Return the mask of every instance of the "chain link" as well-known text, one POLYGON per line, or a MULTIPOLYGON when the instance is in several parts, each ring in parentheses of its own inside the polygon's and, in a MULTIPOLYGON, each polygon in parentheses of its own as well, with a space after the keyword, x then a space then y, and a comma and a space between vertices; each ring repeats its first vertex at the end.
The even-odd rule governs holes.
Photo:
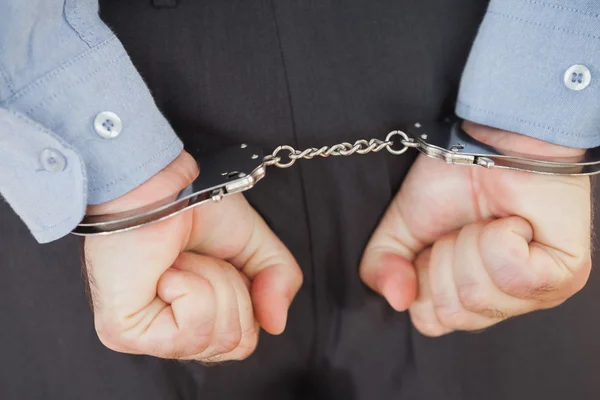
POLYGON ((322 157, 337 156, 349 156, 356 153, 362 155, 370 153, 375 153, 385 149, 391 153, 397 155, 402 154, 411 147, 416 147, 419 145, 411 139, 402 131, 393 131, 389 133, 384 141, 377 139, 372 139, 368 141, 364 139, 358 140, 353 144, 345 142, 331 146, 324 146, 320 148, 309 148, 302 151, 294 149, 292 146, 284 145, 277 147, 272 154, 265 157, 264 162, 265 166, 275 166, 279 168, 290 168, 298 159, 311 159, 318 156, 322 157), (400 136, 403 147, 397 150, 393 148, 395 144, 393 140, 394 136, 400 136), (290 161, 282 162, 285 157, 278 156, 281 151, 288 152, 287 158, 290 161))

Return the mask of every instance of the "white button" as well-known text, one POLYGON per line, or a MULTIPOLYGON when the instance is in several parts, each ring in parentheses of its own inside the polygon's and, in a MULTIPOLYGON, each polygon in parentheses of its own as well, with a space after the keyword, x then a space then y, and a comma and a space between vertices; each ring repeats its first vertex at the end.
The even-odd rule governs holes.
POLYGON ((112 112, 100 112, 96 117, 94 123, 94 128, 97 134, 102 137, 108 139, 117 137, 122 131, 123 126, 121 120, 119 116, 112 112))
POLYGON ((565 71, 564 79, 564 83, 567 88, 571 90, 578 91, 582 90, 586 88, 590 85, 591 81, 591 72, 586 66, 582 65, 573 65, 565 71))
POLYGON ((62 172, 66 167, 66 160, 64 156, 58 151, 53 149, 45 149, 40 153, 39 160, 43 168, 47 171, 57 173, 62 172))

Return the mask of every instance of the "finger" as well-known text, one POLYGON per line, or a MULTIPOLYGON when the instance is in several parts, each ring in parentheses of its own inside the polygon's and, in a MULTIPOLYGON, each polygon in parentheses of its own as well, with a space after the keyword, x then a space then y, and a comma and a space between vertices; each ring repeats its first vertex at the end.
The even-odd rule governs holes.
POLYGON ((445 165, 440 166, 439 162, 425 157, 419 157, 403 184, 401 191, 397 194, 371 238, 364 253, 360 268, 361 279, 372 289, 385 296, 395 309, 404 310, 411 304, 415 290, 415 275, 409 268, 416 254, 432 244, 435 240, 443 235, 454 231, 466 224, 479 218, 481 212, 470 195, 466 199, 464 194, 472 191, 471 182, 468 171, 445 165), (430 185, 424 190, 423 185, 430 181, 435 181, 436 185, 430 185), (453 211, 450 219, 447 213, 448 208, 453 211), (436 207, 427 207, 426 204, 436 204, 436 207), (401 263, 400 258, 408 261, 401 263))
POLYGON ((241 331, 241 337, 238 345, 231 351, 227 353, 213 355, 207 360, 211 362, 221 362, 235 360, 243 360, 253 353, 258 343, 259 329, 259 325, 254 316, 251 297, 249 291, 249 285, 246 284, 247 278, 233 267, 229 266, 225 271, 228 277, 229 284, 235 292, 237 301, 237 307, 239 311, 239 324, 241 331))
POLYGON ((368 256, 363 265, 370 266, 376 266, 376 268, 366 267, 361 269, 361 277, 366 284, 384 297, 393 309, 399 312, 406 311, 415 299, 417 295, 417 275, 414 267, 407 259, 400 255, 384 249, 371 249, 368 256))
MULTIPOLYGON (((155 296, 141 310, 126 316, 122 315, 120 307, 115 308, 104 305, 96 310, 95 321, 99 338, 108 347, 119 351, 120 346, 137 352, 164 358, 180 358, 203 351, 211 343, 215 324, 219 311, 216 305, 224 300, 217 301, 217 297, 227 295, 215 292, 215 284, 220 286, 218 281, 213 282, 200 275, 184 270, 171 268, 162 275, 155 286, 155 296)), ((206 269, 215 269, 215 260, 196 258, 187 262, 203 263, 206 269)))
MULTIPOLYGON (((209 359, 215 356, 227 353, 235 349, 241 341, 241 311, 238 305, 237 293, 231 282, 227 270, 235 268, 224 261, 199 256, 192 253, 182 253, 173 267, 199 275, 212 284, 213 289, 216 294, 216 312, 210 344, 199 353, 201 359, 209 359), (205 260, 211 263, 201 262, 205 260)), ((250 316, 252 315, 251 302, 246 305, 250 308, 250 316)), ((237 279, 243 284, 242 279, 237 279)))
POLYGON ((229 197, 218 203, 208 204, 195 210, 194 217, 194 227, 188 248, 195 252, 227 260, 242 271, 253 282, 251 291, 255 314, 262 327, 269 333, 278 334, 285 329, 288 308, 302 283, 302 274, 293 256, 241 194, 229 197))
POLYGON ((84 248, 85 267, 88 273, 91 297, 95 314, 109 315, 111 321, 127 326, 131 316, 143 314, 145 308, 155 301, 157 284, 162 275, 175 261, 181 249, 181 243, 185 243, 189 224, 185 213, 155 224, 116 235, 86 237, 84 248))
POLYGON ((412 262, 416 254, 425 244, 409 231, 400 207, 395 206, 403 200, 399 194, 386 213, 366 247, 360 266, 360 276, 364 283, 373 290, 385 297, 389 304, 397 311, 405 311, 415 299, 417 292, 417 277, 412 262))
MULTIPOLYGON (((189 253, 183 253, 171 268, 162 275, 156 288, 157 296, 142 310, 124 320, 115 319, 115 313, 104 307, 96 315, 96 324, 100 339, 110 348, 117 350, 121 348, 130 349, 134 352, 151 355, 163 358, 190 359, 209 361, 215 356, 230 353, 232 358, 238 356, 234 351, 241 345, 251 348, 252 335, 255 331, 252 309, 245 285, 235 268, 222 261, 189 253), (234 289, 228 268, 237 278, 234 289), (247 294, 238 300, 237 290, 247 294), (247 332, 247 343, 242 343, 247 332)), ((240 357, 249 353, 239 352, 240 357)))
POLYGON ((589 263, 591 243, 591 202, 589 178, 585 177, 543 176, 507 171, 481 171, 490 173, 489 179, 483 180, 490 197, 490 206, 496 215, 506 217, 513 215, 521 216, 530 226, 532 241, 537 243, 574 274, 587 267, 589 263))
POLYGON ((193 359, 208 362, 224 361, 245 358, 255 349, 258 333, 257 327, 254 318, 251 299, 243 277, 233 266, 226 262, 185 252, 181 254, 173 267, 202 277, 212 284, 213 289, 217 293, 216 300, 216 313, 209 345, 197 353, 186 356, 185 359, 193 359), (197 262, 204 260, 211 261, 210 265, 204 262, 197 262))
POLYGON ((518 217, 508 217, 491 222, 484 227, 480 235, 478 246, 480 250, 483 263, 495 285, 504 292, 517 298, 536 300, 540 302, 553 302, 563 300, 573 294, 584 286, 591 270, 591 261, 585 264, 575 268, 573 264, 568 265, 558 250, 541 245, 532 241, 534 234, 534 229, 525 219, 518 217))
POLYGON ((411 305, 409 309, 411 320, 416 329, 425 336, 436 337, 449 333, 452 330, 443 326, 436 315, 433 304, 431 289, 429 281, 429 266, 431 254, 431 247, 420 253, 415 260, 415 267, 418 274, 418 294, 415 300, 411 305))
MULTIPOLYGON (((491 224, 497 221, 483 221, 465 227, 460 231, 456 242, 452 276, 461 307, 472 317, 463 328, 469 330, 476 330, 485 328, 508 318, 530 312, 539 308, 539 302, 513 297, 505 293, 496 286, 484 266, 479 245, 481 233, 491 224)), ((505 242, 496 242, 494 246, 502 249, 506 252, 505 242)))
POLYGON ((460 248, 460 244, 465 242, 465 228, 458 233, 447 235, 436 242, 432 249, 428 275, 431 291, 431 297, 435 314, 442 325, 447 328, 454 330, 471 330, 484 328, 491 324, 490 319, 469 311, 463 307, 458 292, 454 277, 454 269, 459 262, 468 262, 474 260, 466 253, 473 252, 473 248, 464 247, 460 248))

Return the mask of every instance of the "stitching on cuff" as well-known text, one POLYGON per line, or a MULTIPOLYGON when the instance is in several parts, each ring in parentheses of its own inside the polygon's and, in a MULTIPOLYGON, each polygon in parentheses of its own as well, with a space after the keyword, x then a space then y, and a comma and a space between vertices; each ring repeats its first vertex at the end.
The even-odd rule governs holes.
MULTIPOLYGON (((82 178, 82 197, 81 202, 85 207, 87 195, 87 180, 86 167, 81 157, 78 156, 76 150, 68 144, 60 137, 54 134, 43 126, 36 123, 22 115, 21 114, 9 109, 8 112, 13 116, 34 129, 43 133, 51 137, 58 142, 64 147, 74 152, 77 156, 82 178)), ((35 222, 41 228, 34 231, 37 232, 43 232, 58 226, 73 218, 73 216, 68 217, 64 220, 53 224, 54 225, 46 225, 41 222, 37 216, 33 218, 35 222)), ((29 199, 29 196, 25 196, 21 195, 22 198, 29 199)), ((21 193, 24 191, 17 190, 17 193, 21 193)), ((35 206, 30 202, 32 208, 35 206)))
POLYGON ((90 80, 93 76, 109 67, 112 67, 113 65, 118 63, 126 57, 126 53, 123 53, 106 63, 88 72, 89 73, 68 85, 60 88, 63 90, 56 92, 52 93, 51 95, 45 98, 35 105, 29 108, 25 112, 30 116, 34 111, 50 102, 55 99, 61 96, 66 92, 90 80))
POLYGON ((547 131, 560 133, 571 137, 582 138, 595 138, 600 137, 600 134, 592 135, 583 135, 575 133, 562 130, 558 128, 555 128, 531 121, 527 120, 521 118, 498 113, 485 109, 472 106, 461 101, 457 101, 457 104, 461 106, 472 110, 477 112, 515 121, 547 130, 547 131))
MULTIPOLYGON (((117 37, 113 35, 105 41, 73 58, 63 64, 25 87, 1 104, 9 104, 19 100, 30 92, 45 84, 49 81, 53 79, 59 74, 70 67, 88 56, 117 41, 117 37)), ((126 54, 123 48, 120 54, 126 55, 126 54)))
POLYGON ((70 216, 52 225, 44 226, 38 229, 30 229, 32 233, 42 232, 46 232, 49 230, 65 224, 73 219, 73 216, 70 216))
POLYGON ((102 186, 90 189, 89 192, 91 193, 95 193, 108 188, 124 180, 132 174, 140 170, 150 163, 157 159, 159 157, 163 155, 175 145, 176 145, 181 141, 176 137, 173 141, 164 147, 150 158, 140 165, 139 165, 134 169, 129 171, 125 174, 118 178, 105 184, 102 186))
POLYGON ((0 77, 5 83, 10 93, 10 96, 14 95, 15 92, 12 83, 7 74, 1 63, 0 64, 0 77))
POLYGON ((544 6, 550 8, 577 13, 594 17, 599 18, 600 18, 600 14, 585 11, 574 8, 562 6, 560 5, 547 3, 542 1, 536 0, 523 0, 528 3, 533 4, 544 6))
POLYGON ((569 30, 551 25, 532 21, 519 17, 492 10, 489 10, 487 14, 500 16, 505 18, 514 20, 530 24, 535 26, 547 28, 558 31, 560 31, 571 34, 590 38, 595 39, 600 39, 600 36, 590 34, 582 32, 577 31, 569 30))

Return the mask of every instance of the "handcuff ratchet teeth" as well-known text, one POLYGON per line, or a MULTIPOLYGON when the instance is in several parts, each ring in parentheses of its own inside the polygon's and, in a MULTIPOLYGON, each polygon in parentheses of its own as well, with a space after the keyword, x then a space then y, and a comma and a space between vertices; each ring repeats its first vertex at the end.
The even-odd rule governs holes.
POLYGON ((489 146, 474 139, 462 129, 462 119, 450 118, 442 121, 425 123, 415 122, 404 131, 396 130, 389 133, 385 139, 358 140, 352 144, 346 142, 330 146, 297 150, 288 145, 281 145, 265 157, 261 149, 253 145, 245 144, 229 148, 221 152, 198 157, 201 173, 191 184, 180 192, 155 203, 129 211, 105 215, 86 216, 72 233, 80 236, 103 235, 132 230, 167 219, 206 202, 218 202, 225 197, 251 189, 265 176, 267 167, 290 168, 300 159, 374 153, 385 150, 394 155, 400 155, 413 147, 426 156, 451 164, 506 169, 546 175, 566 175, 577 176, 594 175, 600 173, 600 148, 590 149, 581 158, 559 158, 537 157, 507 151, 489 146))
POLYGON ((415 141, 415 147, 422 153, 432 158, 439 159, 451 164, 480 166, 489 169, 494 168, 507 169, 546 175, 568 175, 577 176, 592 175, 600 173, 600 148, 589 149, 582 157, 561 158, 533 156, 490 146, 480 142, 467 134, 462 128, 462 119, 447 119, 441 122, 429 123, 415 123, 407 131, 411 139, 415 141))

